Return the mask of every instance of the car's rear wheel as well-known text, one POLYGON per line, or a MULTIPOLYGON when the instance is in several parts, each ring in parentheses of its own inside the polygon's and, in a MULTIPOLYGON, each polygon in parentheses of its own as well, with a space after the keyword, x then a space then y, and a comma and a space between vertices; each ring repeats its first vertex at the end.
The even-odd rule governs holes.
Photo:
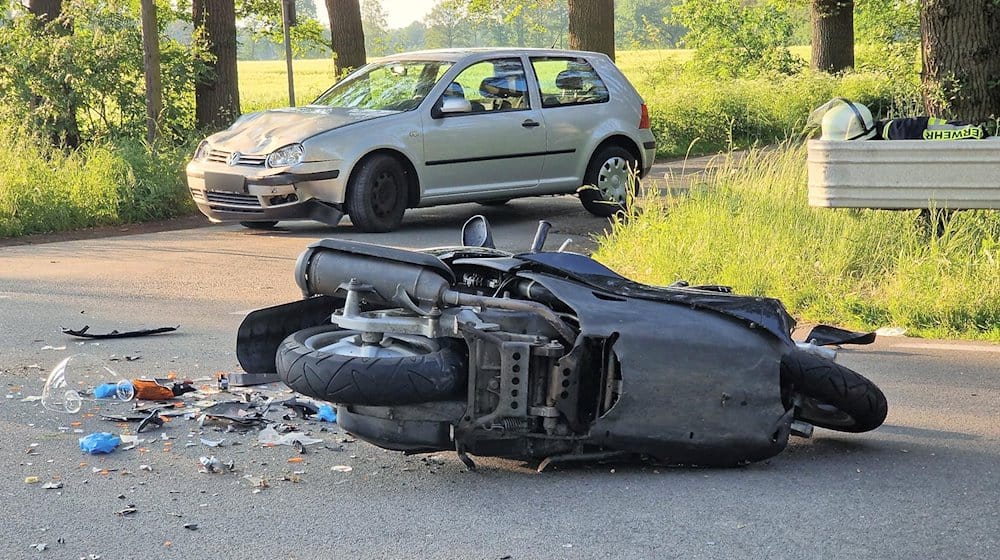
POLYGON ((240 225, 249 229, 261 230, 265 230, 272 229, 277 225, 278 221, 240 221, 240 225))
POLYGON ((596 216, 609 217, 625 211, 638 187, 638 177, 637 172, 639 165, 633 155, 624 147, 617 145, 610 145, 599 149, 589 163, 584 179, 584 184, 579 191, 579 197, 585 209, 596 216))
POLYGON ((354 226, 365 232, 387 232, 399 227, 407 204, 407 183, 405 173, 401 165, 394 157, 384 154, 376 154, 365 159, 353 174, 348 185, 346 200, 346 209, 354 226))

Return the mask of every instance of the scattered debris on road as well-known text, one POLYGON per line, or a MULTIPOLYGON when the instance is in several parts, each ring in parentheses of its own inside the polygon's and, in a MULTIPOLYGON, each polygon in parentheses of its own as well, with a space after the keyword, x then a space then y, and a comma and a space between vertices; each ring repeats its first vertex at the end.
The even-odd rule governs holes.
POLYGON ((109 332, 96 334, 88 332, 90 327, 87 325, 80 329, 76 330, 60 327, 61 332, 68 335, 76 337, 92 339, 106 339, 136 337, 148 336, 176 331, 181 326, 144 329, 121 332, 117 330, 113 330, 109 332))

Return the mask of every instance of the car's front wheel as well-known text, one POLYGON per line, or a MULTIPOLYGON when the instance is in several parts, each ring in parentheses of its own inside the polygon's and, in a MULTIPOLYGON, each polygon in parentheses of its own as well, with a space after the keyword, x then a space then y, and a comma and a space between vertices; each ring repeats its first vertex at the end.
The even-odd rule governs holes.
POLYGON ((346 198, 346 209, 354 226, 365 232, 387 232, 399 227, 407 205, 407 183, 405 173, 401 165, 394 157, 384 154, 376 154, 365 159, 354 173, 349 181, 346 198))
POLYGON ((638 188, 638 163, 628 150, 618 145, 610 145, 602 148, 596 152, 589 164, 584 179, 584 184, 579 190, 579 197, 585 209, 596 216, 609 217, 624 211, 627 207, 638 188))

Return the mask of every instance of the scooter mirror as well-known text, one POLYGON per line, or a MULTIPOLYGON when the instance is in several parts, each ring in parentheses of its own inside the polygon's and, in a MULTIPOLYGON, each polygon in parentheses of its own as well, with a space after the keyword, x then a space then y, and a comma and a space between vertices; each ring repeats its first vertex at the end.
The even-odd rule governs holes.
POLYGON ((481 215, 475 215, 466 221, 462 229, 462 242, 463 246, 472 247, 482 247, 496 249, 489 224, 485 217, 481 215))

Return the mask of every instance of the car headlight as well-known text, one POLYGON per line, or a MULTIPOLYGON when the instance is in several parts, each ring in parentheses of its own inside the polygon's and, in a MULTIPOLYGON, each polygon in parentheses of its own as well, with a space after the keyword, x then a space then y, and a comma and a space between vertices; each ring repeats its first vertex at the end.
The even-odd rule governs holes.
POLYGON ((210 148, 209 144, 206 140, 202 140, 196 149, 193 158, 195 160, 203 160, 207 158, 210 148))
POLYGON ((266 163, 268 167, 282 167, 294 165, 299 163, 303 160, 304 149, 301 144, 292 144, 279 148, 267 156, 266 163))

